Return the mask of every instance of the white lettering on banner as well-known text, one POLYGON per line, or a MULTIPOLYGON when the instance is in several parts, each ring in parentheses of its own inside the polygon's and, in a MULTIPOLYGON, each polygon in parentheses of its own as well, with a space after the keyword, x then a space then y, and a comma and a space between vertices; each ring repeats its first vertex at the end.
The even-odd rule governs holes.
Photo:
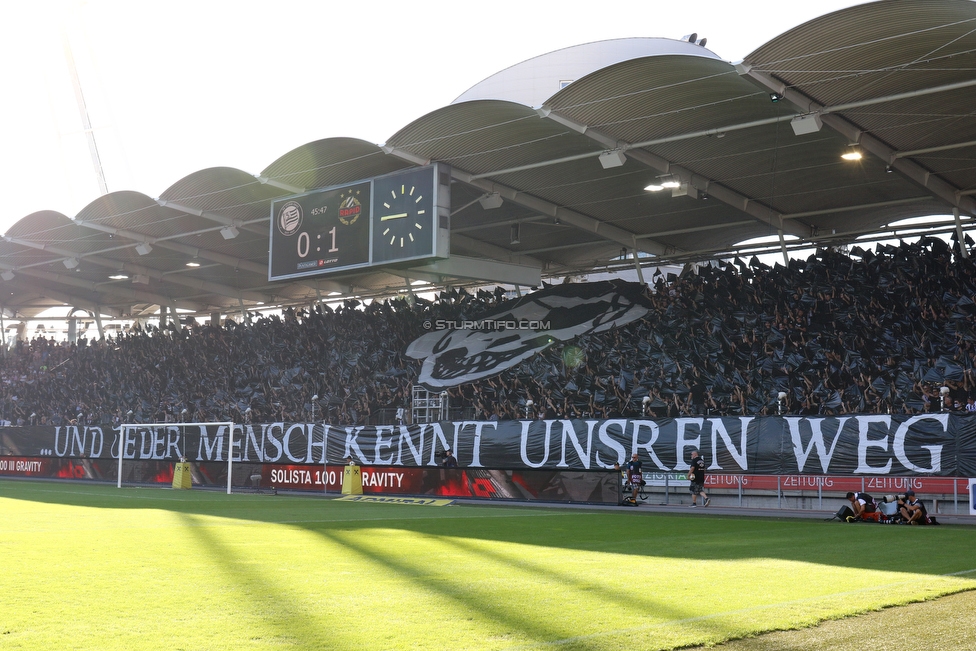
POLYGON ((686 470, 690 469, 690 465, 685 462, 685 449, 689 447, 696 450, 700 450, 701 432, 704 422, 704 418, 677 418, 675 421, 677 430, 676 437, 676 457, 677 461, 674 470, 686 470), (697 425, 699 429, 699 435, 693 439, 689 439, 685 438, 686 425, 697 425))
POLYGON ((894 435, 892 447, 896 457, 902 465, 914 472, 936 474, 941 472, 943 445, 923 445, 919 447, 929 451, 931 464, 928 468, 916 465, 908 459, 905 449, 905 440, 911 426, 922 420, 928 419, 938 421, 942 426, 943 432, 948 432, 948 414, 932 414, 915 416, 906 420, 898 426, 894 435))
POLYGON ((353 457, 353 450, 358 455, 358 459, 363 462, 368 462, 359 445, 357 438, 364 428, 362 425, 358 427, 349 427, 345 428, 345 438, 342 458, 353 457))
POLYGON ((653 446, 660 434, 660 428, 654 421, 646 420, 637 420, 632 422, 632 454, 638 452, 639 449, 645 449, 651 459, 660 470, 667 471, 672 470, 664 465, 653 450, 653 446), (645 443, 639 442, 641 428, 646 427, 651 431, 650 439, 645 443))
POLYGON ((134 447, 136 442, 135 437, 135 431, 131 429, 125 429, 123 437, 123 448, 122 446, 123 453, 122 458, 135 459, 135 454, 134 447))
POLYGON ((171 427, 167 433, 167 448, 165 454, 167 458, 173 459, 177 459, 183 456, 179 448, 180 437, 180 433, 175 427, 171 427))
MULTIPOLYGON (((487 427, 497 430, 497 422, 487 421, 465 421, 455 428, 455 443, 458 439, 459 430, 474 426, 475 430, 473 438, 472 455, 472 459, 468 467, 482 467, 480 456, 480 450, 484 428, 487 427)), ((457 450, 455 456, 457 456, 457 450)))
POLYGON ((267 426, 260 426, 261 438, 260 444, 257 440, 253 426, 249 425, 242 432, 242 455, 241 459, 234 458, 237 460, 250 461, 249 454, 249 450, 253 449, 256 456, 256 461, 261 462, 266 461, 264 449, 267 426))
POLYGON ((815 448, 818 454, 822 471, 826 473, 840 437, 841 432, 846 422, 851 417, 843 417, 836 419, 838 423, 833 440, 828 451, 825 445, 822 430, 822 424, 825 418, 807 418, 785 417, 791 436, 795 455, 799 472, 803 472, 810 453, 815 448), (805 449, 802 445, 800 426, 801 422, 809 423, 811 434, 810 441, 805 449))
POLYGON ((398 488, 402 487, 402 480, 405 473, 381 472, 370 472, 364 471, 362 474, 363 487, 388 488, 398 488))
POLYGON ((829 477, 815 476, 784 476, 781 480, 781 484, 783 488, 808 488, 829 487, 833 485, 833 481, 829 477))
POLYGON ((620 427, 620 439, 625 435, 628 420, 622 419, 616 420, 608 420, 603 422, 598 431, 598 439, 601 444, 613 450, 617 453, 615 459, 604 462, 599 455, 599 451, 597 451, 595 460, 598 467, 607 469, 612 468, 614 463, 624 463, 626 452, 622 443, 610 436, 609 427, 620 427))
POLYGON ((400 433, 396 465, 403 465, 403 447, 405 442, 410 454, 412 454, 414 466, 423 466, 423 453, 426 425, 423 425, 418 428, 418 436, 419 440, 416 446, 407 426, 402 425, 398 427, 400 433))
POLYGON ((440 424, 435 422, 430 425, 432 434, 431 455, 428 465, 437 466, 438 464, 436 456, 439 451, 443 451, 450 447, 454 451, 457 447, 457 434, 454 439, 453 444, 448 441, 440 424), (441 447, 438 450, 438 441, 441 447))
POLYGON ((0 471, 21 472, 25 473, 40 472, 42 469, 42 462, 34 460, 2 460, 0 463, 0 471))
POLYGON ((306 435, 305 425, 301 424, 293 424, 285 430, 282 442, 283 453, 287 456, 290 461, 299 463, 305 460, 303 458, 293 456, 291 452, 291 444, 290 440, 293 433, 297 430, 303 435, 306 435))
POLYGON ((55 427, 54 455, 60 457, 76 456, 80 457, 87 456, 95 458, 101 456, 104 442, 104 435, 100 427, 82 427, 72 426, 64 427, 64 444, 62 448, 59 443, 62 427, 55 427), (89 450, 86 455, 86 446, 89 450))
MULTIPOLYGON (((544 466, 548 461, 550 450, 550 438, 552 426, 557 421, 547 420, 545 424, 544 453, 543 459, 538 463, 534 463, 529 460, 527 453, 528 438, 530 427, 534 421, 521 421, 520 454, 522 462, 529 468, 538 468, 544 466)), ((570 421, 558 421, 563 423, 563 427, 572 426, 570 421)))
POLYGON ((890 416, 886 415, 855 416, 858 426, 859 437, 858 442, 858 466, 854 472, 858 474, 889 474, 892 464, 891 458, 884 467, 874 467, 869 465, 866 458, 868 448, 877 447, 887 452, 888 446, 888 436, 886 435, 881 439, 868 439, 869 428, 872 423, 878 423, 886 425, 886 430, 890 430, 890 416))
POLYGON ((570 467, 566 460, 566 445, 568 440, 571 440, 577 456, 584 468, 590 469, 590 455, 592 447, 593 429, 598 421, 586 420, 587 430, 587 438, 585 451, 583 448, 575 429, 570 421, 560 421, 564 423, 561 441, 561 457, 557 467, 570 467))
POLYGON ((393 460, 392 447, 393 443, 392 438, 393 426, 381 426, 375 428, 376 433, 374 450, 375 454, 375 459, 374 463, 378 464, 387 465, 392 464, 393 460), (382 453, 383 449, 390 449, 390 454, 388 458, 383 458, 382 453), (389 435, 384 439, 384 434, 389 435))
MULTIPOLYGON (((197 458, 198 461, 222 461, 223 436, 215 436, 213 442, 210 441, 206 427, 200 427, 201 434, 199 442, 197 458)), ((240 460, 236 456, 234 460, 240 460)))
POLYGON ((740 425, 740 450, 737 451, 725 426, 723 419, 719 418, 709 418, 708 421, 711 425, 712 435, 711 440, 712 461, 709 470, 723 470, 722 466, 718 462, 717 444, 719 437, 723 440, 727 449, 741 470, 748 470, 747 451, 747 436, 749 424, 753 421, 755 417, 739 417, 740 425))
MULTIPOLYGON (((265 432, 265 443, 270 442, 276 451, 273 457, 265 449, 265 461, 270 462, 276 462, 280 460, 283 454, 283 447, 281 441, 275 437, 276 430, 284 431, 284 422, 280 423, 276 422, 268 425, 265 432)), ((240 460, 236 458, 233 460, 237 461, 240 460)))
POLYGON ((921 481, 910 477, 872 477, 867 479, 865 487, 868 491, 891 490, 903 490, 921 488, 921 481))
POLYGON ((320 447, 321 453, 318 463, 325 463, 326 459, 329 428, 329 425, 323 425, 322 440, 316 443, 314 439, 315 431, 315 423, 308 425, 307 446, 307 454, 306 463, 313 463, 317 462, 313 458, 313 447, 320 447))

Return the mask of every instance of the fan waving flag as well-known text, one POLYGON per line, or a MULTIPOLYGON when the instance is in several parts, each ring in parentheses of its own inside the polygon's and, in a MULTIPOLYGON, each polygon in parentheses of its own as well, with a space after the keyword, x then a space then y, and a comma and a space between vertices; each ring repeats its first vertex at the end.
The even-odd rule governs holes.
POLYGON ((643 317, 650 307, 643 285, 618 281, 604 281, 595 283, 556 285, 504 304, 472 321, 441 321, 425 322, 424 327, 432 330, 413 341, 407 348, 406 355, 423 362, 418 381, 430 390, 440 390, 496 375, 556 343, 569 341, 584 334, 601 332, 630 323, 643 317))

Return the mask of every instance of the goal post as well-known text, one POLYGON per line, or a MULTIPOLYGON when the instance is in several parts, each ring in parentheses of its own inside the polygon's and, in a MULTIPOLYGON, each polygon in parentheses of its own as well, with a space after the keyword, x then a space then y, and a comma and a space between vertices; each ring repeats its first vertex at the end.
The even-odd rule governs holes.
MULTIPOLYGON (((238 426, 229 421, 202 422, 126 423, 120 424, 117 455, 117 488, 123 488, 123 467, 141 463, 178 463, 185 459, 191 463, 223 463, 221 457, 226 453, 227 480, 226 485, 226 494, 232 494, 234 435, 238 426)), ((155 484, 160 482, 140 481, 134 483, 155 484)))

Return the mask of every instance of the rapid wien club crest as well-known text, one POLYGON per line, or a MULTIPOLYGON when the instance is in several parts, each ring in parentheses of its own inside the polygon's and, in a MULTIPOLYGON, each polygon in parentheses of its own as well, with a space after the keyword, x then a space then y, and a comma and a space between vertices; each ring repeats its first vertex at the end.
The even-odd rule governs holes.
POLYGON ((356 195, 361 191, 356 190, 339 196, 341 200, 339 205, 338 218, 341 223, 348 226, 354 224, 358 219, 362 212, 362 207, 360 202, 356 195))
POLYGON ((303 213, 302 206, 296 201, 288 201, 280 207, 277 217, 277 227, 280 233, 285 236, 290 236, 298 232, 301 227, 303 220, 303 213))

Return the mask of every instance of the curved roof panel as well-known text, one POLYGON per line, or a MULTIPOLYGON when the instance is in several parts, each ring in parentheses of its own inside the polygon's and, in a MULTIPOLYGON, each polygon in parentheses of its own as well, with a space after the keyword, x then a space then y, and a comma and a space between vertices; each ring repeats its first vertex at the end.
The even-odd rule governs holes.
POLYGON ((529 265, 547 275, 561 276, 619 264, 621 252, 643 251, 653 265, 737 254, 736 243, 755 237, 793 235, 797 246, 842 245, 898 219, 960 210, 968 226, 976 209, 976 126, 971 99, 976 91, 976 3, 962 0, 886 0, 827 14, 776 37, 733 66, 701 46, 683 41, 642 38, 589 43, 536 57, 500 72, 472 87, 455 101, 404 126, 381 147, 355 138, 326 138, 282 154, 258 175, 227 167, 199 170, 174 183, 158 199, 136 192, 113 192, 93 201, 73 219, 43 210, 18 221, 0 244, 1 283, 13 293, 3 308, 25 315, 61 302, 121 314, 152 312, 158 304, 225 313, 253 306, 310 302, 333 293, 363 296, 399 291, 415 280, 442 283, 470 282, 459 270, 433 265, 372 270, 270 283, 267 274, 271 204, 276 198, 365 179, 437 160, 451 168, 450 240, 452 254, 489 261, 529 265), (857 162, 839 158, 856 150, 864 156, 857 162))
POLYGON ((505 69, 483 80, 460 95, 452 104, 476 100, 493 99, 509 101, 532 107, 540 106, 550 97, 563 88, 597 70, 631 59, 650 56, 679 55, 718 57, 703 47, 684 41, 660 38, 626 38, 594 42, 569 47, 535 57, 505 69))

